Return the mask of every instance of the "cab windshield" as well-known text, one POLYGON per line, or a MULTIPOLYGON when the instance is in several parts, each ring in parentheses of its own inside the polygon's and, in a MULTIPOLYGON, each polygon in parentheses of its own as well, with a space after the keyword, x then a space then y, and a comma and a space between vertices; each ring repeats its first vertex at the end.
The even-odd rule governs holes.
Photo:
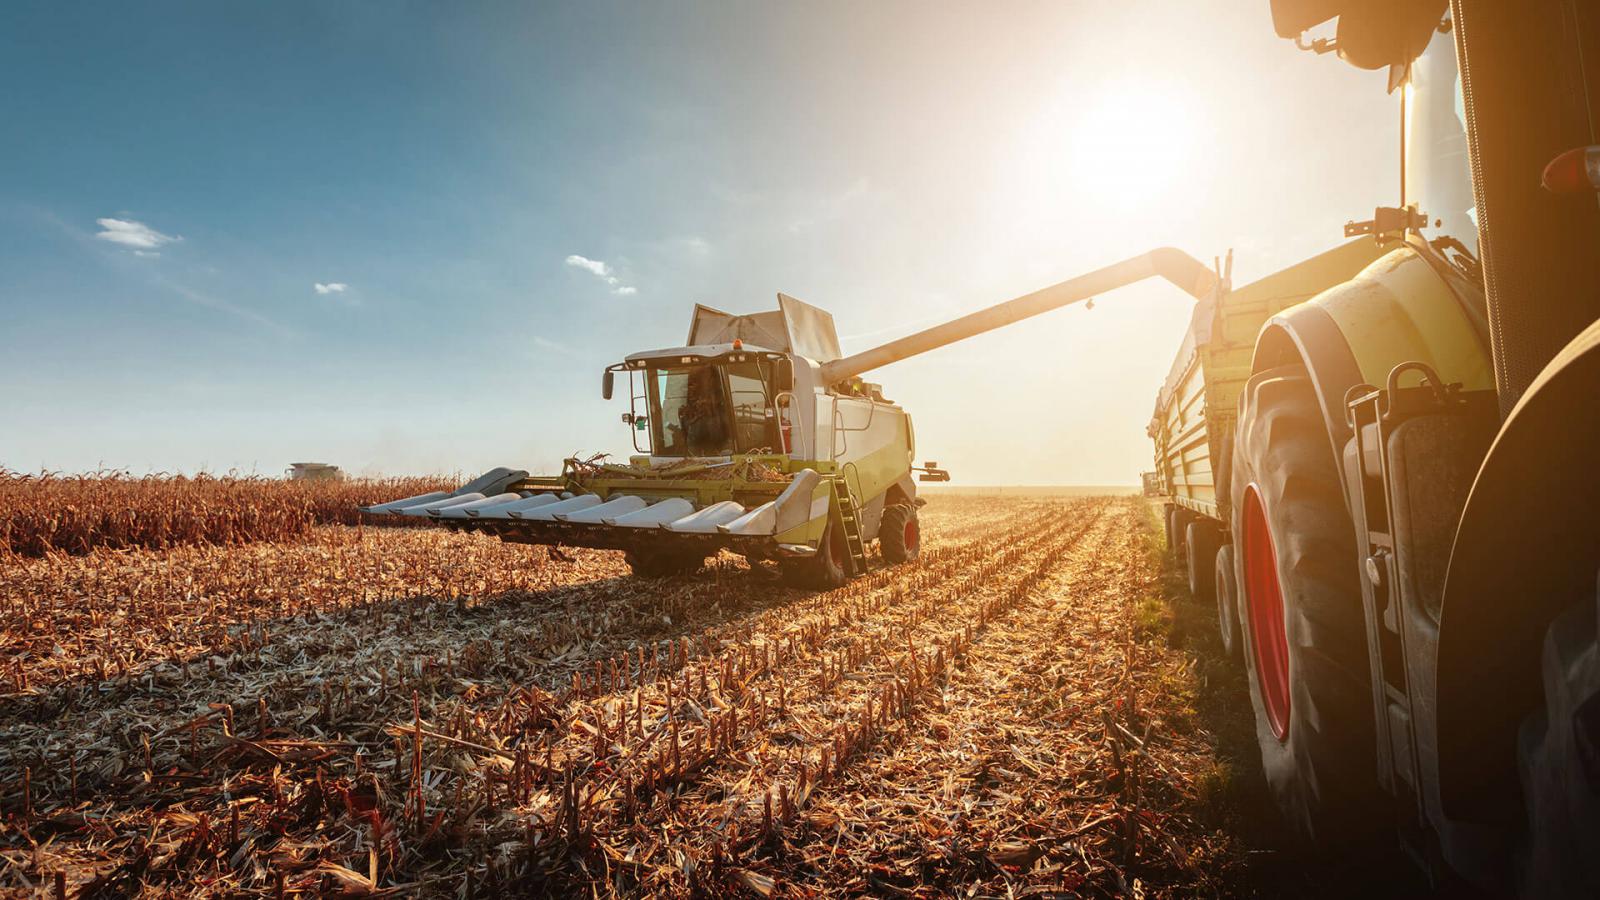
POLYGON ((653 456, 721 456, 766 450, 777 447, 775 411, 758 363, 754 362, 689 365, 649 369, 646 379, 652 429, 653 456))

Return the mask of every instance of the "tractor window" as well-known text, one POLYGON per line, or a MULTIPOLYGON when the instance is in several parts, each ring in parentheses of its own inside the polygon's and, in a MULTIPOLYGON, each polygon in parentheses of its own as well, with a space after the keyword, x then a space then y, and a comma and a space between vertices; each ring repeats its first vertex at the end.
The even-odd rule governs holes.
POLYGON ((1404 138, 1404 204, 1416 204, 1427 217, 1430 238, 1445 234, 1458 239, 1476 255, 1478 228, 1466 133, 1463 87, 1457 65, 1453 34, 1447 29, 1434 35, 1425 52, 1412 63, 1405 89, 1407 105, 1404 138))

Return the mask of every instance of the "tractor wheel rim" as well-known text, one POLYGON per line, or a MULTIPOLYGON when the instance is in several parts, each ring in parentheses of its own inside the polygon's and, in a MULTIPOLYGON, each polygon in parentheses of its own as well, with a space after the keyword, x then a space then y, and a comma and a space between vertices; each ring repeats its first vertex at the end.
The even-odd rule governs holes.
POLYGON ((920 528, 917 520, 913 518, 907 521, 904 527, 903 534, 903 539, 905 548, 910 551, 915 551, 919 548, 920 534, 920 528))
POLYGON ((1244 506, 1244 557, 1245 595, 1248 606, 1248 620, 1258 685, 1269 726, 1280 743, 1288 736, 1290 704, 1288 649, 1283 600, 1275 549, 1261 498, 1255 484, 1247 489, 1244 506))

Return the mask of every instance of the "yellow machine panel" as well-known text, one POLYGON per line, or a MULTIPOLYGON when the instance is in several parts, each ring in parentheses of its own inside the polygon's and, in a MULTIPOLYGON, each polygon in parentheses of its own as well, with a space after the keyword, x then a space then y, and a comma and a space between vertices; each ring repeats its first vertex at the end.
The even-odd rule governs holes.
POLYGON ((1350 347, 1362 377, 1371 384, 1382 386, 1391 370, 1401 362, 1420 361, 1435 369, 1446 383, 1461 383, 1463 390, 1493 390, 1494 380, 1487 343, 1474 328, 1461 301, 1440 274, 1409 244, 1388 244, 1383 255, 1351 279, 1314 299, 1334 320, 1350 347))
POLYGON ((1192 322, 1159 395, 1148 431, 1155 443, 1157 472, 1172 502, 1213 518, 1224 519, 1224 503, 1219 503, 1217 470, 1227 449, 1224 437, 1231 429, 1236 415, 1238 397, 1250 375, 1256 337, 1268 318, 1353 278, 1386 252, 1371 239, 1356 239, 1237 289, 1225 289, 1197 303, 1192 322))

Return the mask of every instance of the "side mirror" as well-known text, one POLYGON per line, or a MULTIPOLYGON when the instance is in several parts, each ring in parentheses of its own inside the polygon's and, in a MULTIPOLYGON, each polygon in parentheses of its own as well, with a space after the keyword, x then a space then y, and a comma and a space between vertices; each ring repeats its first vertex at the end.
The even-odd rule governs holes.
POLYGON ((602 389, 603 399, 608 400, 612 399, 614 391, 614 370, 608 369, 603 372, 603 380, 602 389))
POLYGON ((794 375, 793 362, 788 356, 775 360, 773 375, 773 384, 774 392, 792 391, 794 387, 794 375))

